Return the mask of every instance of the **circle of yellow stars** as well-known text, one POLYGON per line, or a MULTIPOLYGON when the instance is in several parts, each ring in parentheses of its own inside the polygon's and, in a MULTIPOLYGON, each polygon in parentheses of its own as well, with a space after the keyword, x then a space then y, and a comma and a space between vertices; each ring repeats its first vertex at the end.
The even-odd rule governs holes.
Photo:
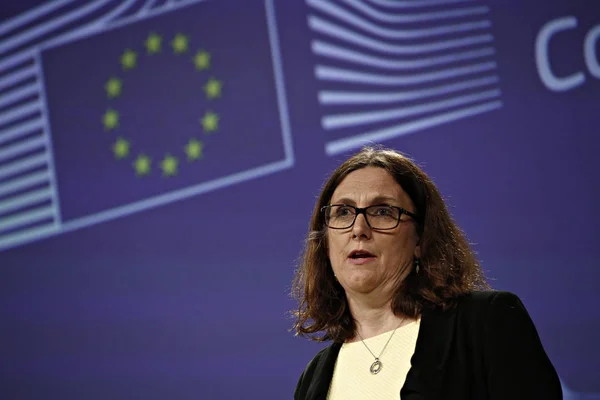
MULTIPOLYGON (((179 157, 168 152, 158 163, 164 177, 171 177, 177 175, 180 163, 179 157)), ((202 159, 205 145, 202 141, 192 137, 183 148, 187 161, 192 162, 202 159)), ((206 134, 211 134, 218 131, 220 116, 215 112, 208 109, 199 120, 202 131, 206 134)), ((150 174, 153 166, 153 160, 145 153, 138 153, 133 161, 132 166, 137 176, 145 176, 150 174)), ((113 74, 106 82, 104 86, 107 98, 110 100, 118 98, 123 94, 124 80, 113 74)), ((118 136, 112 146, 112 152, 117 160, 127 159, 132 155, 131 142, 124 137, 118 136)), ((151 32, 143 43, 147 55, 151 56, 161 53, 163 49, 163 37, 156 33, 151 32)), ((190 52, 189 37, 178 32, 169 43, 174 55, 179 56, 190 52)), ((223 82, 211 76, 202 88, 207 99, 212 100, 220 98, 222 93, 223 82)), ((197 72, 205 71, 211 69, 211 54, 203 49, 199 49, 191 58, 197 72)), ((128 47, 120 56, 119 62, 124 72, 134 70, 138 64, 138 53, 128 47)), ((118 111, 113 108, 108 108, 102 118, 102 123, 106 132, 114 131, 119 127, 120 115, 118 111)))

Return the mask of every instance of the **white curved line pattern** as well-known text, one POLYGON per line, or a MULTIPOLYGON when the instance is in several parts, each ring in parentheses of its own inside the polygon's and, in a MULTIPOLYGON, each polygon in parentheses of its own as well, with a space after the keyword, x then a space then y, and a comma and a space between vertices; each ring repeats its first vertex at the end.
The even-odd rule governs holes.
POLYGON ((326 143, 326 153, 331 156, 361 147, 363 145, 385 141, 403 135, 473 116, 498 109, 502 107, 502 101, 493 101, 478 105, 423 118, 381 129, 368 132, 348 138, 340 139, 326 143))
MULTIPOLYGON (((118 20, 123 14, 140 0, 123 0, 110 10, 97 16, 90 21, 85 20, 109 4, 113 0, 96 0, 59 15, 50 20, 44 21, 0 43, 0 54, 5 54, 17 50, 26 45, 30 46, 0 61, 0 72, 17 65, 22 62, 30 61, 35 55, 35 47, 62 38, 68 40, 79 37, 104 27, 108 24, 118 20), (66 26, 77 25, 65 33, 58 31, 66 26)), ((169 3, 154 8, 155 2, 147 3, 134 15, 127 18, 131 20, 139 19, 147 14, 157 14, 167 9, 189 5, 204 0, 186 0, 175 3, 169 3)), ((35 16, 39 17, 57 8, 47 7, 39 10, 35 16)), ((21 21, 32 20, 32 16, 26 18, 21 16, 21 21)), ((2 24, 0 29, 9 30, 2 24)), ((13 27, 19 24, 12 22, 13 27)))
POLYGON ((5 249, 34 240, 38 240, 58 233, 65 230, 55 222, 56 223, 42 225, 14 232, 8 235, 0 235, 0 249, 5 249))
POLYGON ((318 84, 317 99, 321 109, 321 126, 325 132, 335 132, 335 139, 327 136, 325 148, 328 155, 332 155, 356 148, 368 141, 381 141, 499 108, 502 104, 495 55, 494 37, 489 30, 492 24, 488 17, 491 8, 477 0, 415 0, 411 1, 321 0, 304 0, 312 13, 307 17, 308 26, 314 35, 309 46, 315 58, 314 74, 318 84), (343 113, 330 107, 344 105, 343 113), (395 104, 392 108, 385 106, 395 104))
POLYGON ((341 0, 366 15, 376 20, 387 23, 409 23, 435 21, 452 18, 457 18, 485 14, 489 12, 489 7, 485 6, 479 6, 452 10, 438 11, 423 13, 418 14, 418 13, 403 15, 392 15, 388 13, 384 13, 377 10, 358 0, 341 0))
POLYGON ((117 26, 122 23, 129 23, 137 21, 141 19, 149 17, 154 15, 158 15, 168 11, 184 7, 190 5, 202 2, 207 0, 169 0, 161 5, 156 5, 156 0, 147 0, 147 2, 136 14, 122 18, 118 22, 117 26))
POLYGON ((353 105, 386 104, 413 100, 449 94, 469 89, 492 85, 498 83, 499 79, 496 75, 454 83, 423 89, 413 90, 398 92, 387 92, 383 93, 373 92, 356 92, 334 91, 323 91, 319 92, 319 103, 323 105, 353 105))
POLYGON ((42 5, 10 19, 0 24, 0 35, 4 35, 13 30, 45 16, 58 9, 74 1, 75 0, 55 0, 42 5))
POLYGON ((327 130, 358 126, 367 124, 400 119, 416 115, 443 110, 467 104, 499 97, 501 93, 499 89, 494 89, 473 94, 454 97, 434 102, 415 105, 414 106, 397 108, 388 110, 380 110, 347 114, 325 116, 322 121, 322 126, 327 130))
POLYGON ((153 6, 156 1, 157 0, 146 0, 146 1, 140 10, 139 9, 138 15, 143 15, 147 13, 153 6))
POLYGON ((137 0, 127 0, 122 4, 117 7, 110 12, 104 15, 96 20, 92 23, 87 25, 87 29, 93 29, 93 27, 102 27, 108 22, 115 20, 124 13, 135 4, 137 0))
POLYGON ((12 197, 6 200, 0 201, 0 214, 1 214, 33 204, 38 203, 44 201, 50 200, 51 190, 47 188, 39 189, 25 194, 12 197))
POLYGON ((0 35, 3 35, 15 29, 25 25, 39 18, 43 17, 64 6, 74 1, 75 0, 55 0, 39 6, 24 13, 14 17, 0 24, 0 35))
POLYGON ((4 90, 6 88, 15 84, 19 83, 24 80, 35 77, 36 67, 26 67, 15 72, 7 75, 0 79, 0 90, 4 90))
POLYGON ((373 39, 320 18, 312 15, 308 19, 309 27, 316 32, 363 47, 367 49, 390 54, 418 54, 446 50, 480 44, 489 43, 493 41, 493 36, 489 34, 478 35, 455 39, 424 43, 399 45, 391 44, 378 39, 373 39))
POLYGON ((85 36, 97 33, 109 25, 113 28, 135 22, 143 18, 151 17, 165 12, 165 11, 200 2, 206 0, 185 0, 174 3, 166 3, 160 6, 155 7, 151 9, 139 9, 136 14, 129 16, 121 17, 137 0, 128 0, 109 13, 98 18, 96 20, 46 42, 45 45, 52 47, 67 43, 85 36))
POLYGON ((380 27, 351 13, 344 9, 334 4, 324 0, 307 0, 307 3, 314 8, 331 16, 339 19, 349 24, 357 27, 365 31, 381 37, 392 39, 412 39, 443 35, 451 33, 458 33, 484 29, 490 28, 492 23, 488 20, 483 20, 479 21, 462 23, 451 25, 437 26, 432 28, 418 29, 392 29, 380 27))
POLYGON ((30 41, 48 34, 49 33, 66 25, 84 17, 89 14, 110 3, 110 0, 97 0, 57 18, 53 19, 34 27, 18 35, 14 36, 0 44, 0 54, 5 53, 18 47, 24 45, 30 41))
POLYGON ((33 119, 0 131, 0 145, 4 142, 12 140, 20 136, 33 132, 37 130, 41 130, 44 126, 43 117, 39 116, 33 119))
POLYGON ((0 188, 0 196, 3 196, 9 193, 24 189, 30 187, 47 182, 50 178, 48 170, 27 175, 23 177, 17 178, 4 183, 0 188))
POLYGON ((0 223, 0 232, 5 231, 9 229, 28 224, 38 221, 52 218, 55 213, 55 208, 52 205, 40 207, 13 215, 8 217, 4 217, 0 223))
POLYGON ((349 63, 386 69, 397 70, 407 69, 424 68, 452 63, 459 61, 471 60, 490 56, 495 53, 494 47, 488 47, 459 53, 455 53, 432 57, 408 60, 395 60, 386 58, 376 57, 363 53, 344 48, 324 42, 318 41, 314 41, 311 46, 314 53, 321 56, 349 62, 349 63))
POLYGON ((41 89, 40 85, 37 83, 33 83, 28 85, 8 92, 4 94, 0 95, 0 108, 1 108, 28 97, 29 96, 38 95, 41 89))
POLYGON ((47 153, 43 153, 45 154, 38 155, 24 159, 12 162, 12 163, 2 166, 0 166, 0 179, 8 177, 25 171, 31 168, 37 167, 45 164, 48 162, 48 158, 47 153))
POLYGON ((106 25, 118 19, 118 17, 127 11, 137 0, 128 0, 123 3, 108 13, 98 17, 92 21, 89 22, 80 27, 46 42, 44 45, 51 47, 72 41, 87 35, 97 32, 106 27, 106 25))
POLYGON ((315 73, 317 78, 325 80, 364 84, 369 84, 385 86, 407 85, 411 85, 430 82, 438 80, 458 77, 488 71, 496 68, 496 62, 487 62, 484 63, 442 70, 426 73, 398 76, 400 75, 389 75, 375 74, 332 67, 317 65, 315 73))
POLYGON ((20 65, 26 63, 31 62, 35 54, 36 50, 30 48, 27 49, 19 52, 1 61, 0 62, 0 73, 9 69, 20 65))
POLYGON ((37 149, 43 148, 46 144, 46 140, 43 136, 39 136, 20 142, 18 142, 0 150, 0 162, 18 155, 37 149))
POLYGON ((422 0, 406 1, 398 0, 400 1, 392 0, 367 0, 372 3, 380 6, 392 8, 408 8, 427 7, 460 3, 471 2, 475 0, 422 0))
POLYGON ((18 119, 35 113, 39 113, 41 110, 39 101, 35 100, 37 101, 27 103, 23 105, 18 106, 17 108, 11 109, 1 114, 0 115, 0 121, 6 124, 18 119))

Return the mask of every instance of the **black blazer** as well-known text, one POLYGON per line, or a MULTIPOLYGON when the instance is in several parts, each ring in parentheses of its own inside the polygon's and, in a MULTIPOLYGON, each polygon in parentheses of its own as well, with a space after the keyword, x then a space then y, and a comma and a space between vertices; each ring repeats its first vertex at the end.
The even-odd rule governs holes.
MULTIPOLYGON (((549 400, 562 399, 562 391, 559 378, 542 345, 536 329, 525 307, 517 296, 509 292, 490 291, 486 292, 475 292, 461 300, 457 307, 447 311, 424 309, 421 316, 421 323, 414 354, 411 359, 411 366, 404 385, 399 394, 403 400, 499 400, 549 400)), ((322 400, 326 399, 336 360, 342 343, 334 343, 321 351, 309 363, 299 379, 294 396, 294 400, 322 400)))

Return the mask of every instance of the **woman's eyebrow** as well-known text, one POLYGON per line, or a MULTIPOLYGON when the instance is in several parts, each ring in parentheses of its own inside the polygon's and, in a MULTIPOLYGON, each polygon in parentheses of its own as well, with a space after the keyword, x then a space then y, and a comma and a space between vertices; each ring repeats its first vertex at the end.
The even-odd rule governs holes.
MULTIPOLYGON (((373 205, 385 203, 400 203, 399 200, 392 196, 383 195, 379 195, 371 199, 369 203, 373 205)), ((356 205, 355 201, 347 197, 337 199, 335 202, 330 202, 333 204, 339 204, 356 205)))
POLYGON ((345 197, 338 199, 334 202, 335 201, 331 201, 331 204, 339 204, 354 205, 356 204, 355 201, 349 198, 345 197))
POLYGON ((374 198, 371 201, 372 204, 383 203, 399 203, 400 201, 394 197, 393 196, 379 195, 374 198))

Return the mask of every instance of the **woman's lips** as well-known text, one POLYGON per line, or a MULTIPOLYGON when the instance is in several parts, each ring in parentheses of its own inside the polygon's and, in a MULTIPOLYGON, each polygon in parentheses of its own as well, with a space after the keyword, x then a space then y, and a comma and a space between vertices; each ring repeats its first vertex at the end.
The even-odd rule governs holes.
POLYGON ((366 257, 359 257, 355 258, 351 257, 348 258, 349 263, 355 265, 363 265, 371 262, 375 260, 377 258, 374 256, 370 256, 366 257))

